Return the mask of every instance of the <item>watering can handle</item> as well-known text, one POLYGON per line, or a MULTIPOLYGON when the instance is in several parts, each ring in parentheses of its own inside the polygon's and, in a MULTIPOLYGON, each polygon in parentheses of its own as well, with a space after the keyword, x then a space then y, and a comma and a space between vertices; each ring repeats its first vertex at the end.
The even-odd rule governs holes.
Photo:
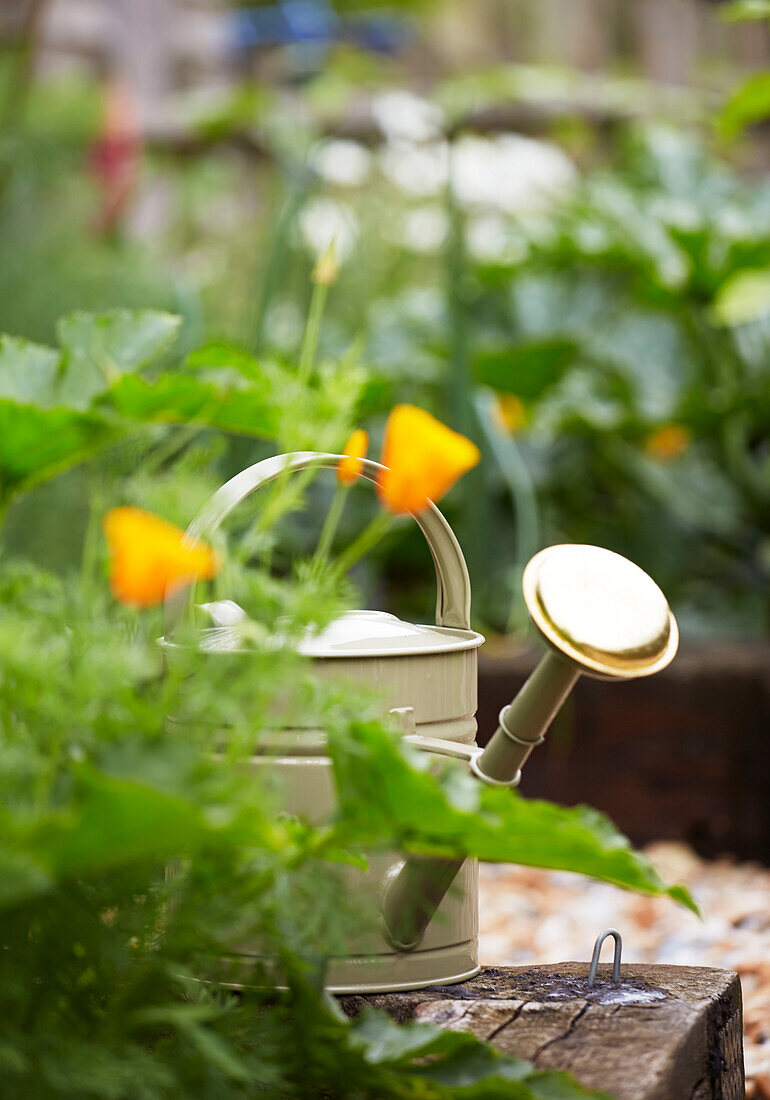
MULTIPOLYGON (((466 564, 458 542, 446 519, 433 503, 429 501, 428 508, 413 516, 423 532, 433 557, 437 580, 436 625, 470 630, 470 582, 466 564)), ((343 456, 316 452, 294 452, 265 459, 245 469, 226 482, 210 499, 187 529, 185 540, 209 541, 231 511, 255 490, 275 480, 284 473, 294 473, 311 467, 335 469, 343 456)), ((165 601, 166 637, 170 637, 188 603, 182 590, 170 594, 165 601)), ((375 483, 383 466, 365 458, 362 462, 362 477, 375 483)))

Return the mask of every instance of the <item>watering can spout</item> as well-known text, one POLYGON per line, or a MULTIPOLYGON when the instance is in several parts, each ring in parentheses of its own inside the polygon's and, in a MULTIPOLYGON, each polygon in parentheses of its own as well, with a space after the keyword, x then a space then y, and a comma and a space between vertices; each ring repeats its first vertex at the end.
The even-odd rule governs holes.
MULTIPOLYGON (((532 621, 548 649, 513 701, 501 710, 498 727, 485 748, 471 755, 470 769, 482 782, 497 786, 517 786, 522 768, 533 749, 542 742, 552 722, 581 674, 602 679, 630 679, 655 673, 670 664, 678 647, 677 625, 661 590, 640 568, 615 553, 595 546, 561 545, 542 550, 527 566, 523 579, 524 596, 532 621)), ((389 940, 402 951, 417 946, 463 861, 409 857, 391 878, 384 895, 383 914, 389 940)))
POLYGON ((544 656, 511 703, 504 707, 500 713, 498 727, 485 748, 471 763, 472 771, 485 782, 504 785, 518 785, 522 768, 533 749, 544 741, 546 732, 572 689, 580 674, 577 667, 551 651, 544 656))

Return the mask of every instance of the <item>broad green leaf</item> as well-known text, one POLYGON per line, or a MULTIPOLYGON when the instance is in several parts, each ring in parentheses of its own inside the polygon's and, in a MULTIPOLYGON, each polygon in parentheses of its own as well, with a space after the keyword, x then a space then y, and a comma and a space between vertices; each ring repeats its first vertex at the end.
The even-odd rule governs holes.
POLYGON ((0 824, 6 848, 2 864, 14 872, 7 894, 0 890, 0 905, 13 904, 27 893, 41 891, 47 883, 98 874, 142 860, 163 862, 200 849, 202 845, 260 846, 264 850, 281 851, 290 849, 293 824, 281 825, 252 808, 223 819, 210 819, 198 804, 177 794, 167 792, 143 781, 112 775, 83 764, 74 770, 74 792, 67 807, 39 814, 31 823, 0 809, 0 824))
POLYGON ((545 339, 523 341, 498 349, 479 350, 474 357, 473 370, 476 380, 496 390, 513 393, 524 400, 535 401, 551 386, 560 379, 575 359, 578 346, 570 339, 554 337, 545 339))
POLYGON ((735 23, 770 18, 770 0, 731 0, 733 1, 722 5, 719 9, 717 15, 722 22, 735 23))
POLYGON ((137 375, 125 375, 104 396, 103 401, 124 417, 140 421, 183 422, 198 422, 236 433, 271 438, 276 433, 277 417, 263 386, 242 384, 234 385, 225 379, 205 378, 179 373, 168 373, 151 382, 137 375))
POLYGON ((770 269, 739 271, 723 283, 714 297, 711 308, 712 319, 718 324, 733 326, 745 324, 767 315, 770 310, 770 269))
POLYGON ((58 403, 56 399, 56 384, 61 355, 55 350, 15 336, 1 335, 0 340, 0 400, 14 402, 23 405, 33 405, 39 408, 48 408, 58 403))
POLYGON ((762 121, 770 115, 770 72, 761 72, 742 83, 723 106, 716 120, 717 127, 726 136, 731 137, 735 136, 748 126, 762 121))
POLYGON ((600 1100, 605 1094, 582 1088, 564 1073, 538 1070, 525 1060, 498 1052, 469 1033, 443 1029, 428 1023, 412 1022, 399 1025, 383 1012, 366 1007, 350 1024, 349 1043, 361 1052, 368 1063, 400 1073, 410 1084, 415 1076, 424 1083, 425 1098, 467 1097, 473 1100, 505 1100, 576 1100, 589 1097, 600 1100))
POLYGON ((47 892, 52 887, 52 879, 40 865, 27 855, 6 849, 0 852, 0 909, 20 903, 47 892))
POLYGON ((185 360, 185 368, 190 371, 217 370, 224 368, 232 368, 250 380, 256 380, 263 376, 263 365, 257 357, 237 346, 220 341, 209 343, 191 352, 185 360))
POLYGON ((64 408, 38 408, 33 406, 19 405, 12 401, 0 400, 0 495, 7 497, 22 488, 26 488, 69 467, 93 453, 117 436, 118 428, 94 413, 80 413, 64 408))
POLYGON ((683 398, 691 367, 690 351, 680 327, 663 312, 629 308, 585 338, 584 352, 610 370, 628 386, 635 411, 640 418, 659 423, 675 416, 683 398))
POLYGON ((12 847, 36 862, 53 878, 60 879, 98 873, 134 860, 168 858, 188 850, 199 841, 206 830, 204 818, 198 807, 180 797, 161 792, 145 784, 112 776, 87 768, 81 768, 76 781, 78 786, 75 800, 68 810, 40 816, 32 828, 24 829, 21 824, 6 822, 4 830, 12 847))
MULTIPOLYGON (((543 801, 526 799, 513 790, 488 787, 455 767, 450 769, 444 787, 436 777, 410 763, 406 748, 377 724, 354 724, 347 739, 332 736, 330 745, 343 827, 352 827, 364 842, 387 842, 395 836, 403 849, 438 856, 468 855, 492 862, 505 862, 577 872, 641 893, 669 896, 697 912, 695 904, 682 887, 667 887, 648 860, 631 848, 628 841, 603 814, 583 806, 565 808, 543 801)), ((413 763, 425 767, 425 757, 419 756, 413 763)))
POLYGON ((151 310, 138 311, 116 310, 101 314, 75 312, 60 320, 56 329, 64 355, 63 373, 60 386, 60 401, 74 408, 87 409, 95 397, 105 391, 125 374, 136 372, 161 355, 176 338, 182 319, 167 313, 151 310))

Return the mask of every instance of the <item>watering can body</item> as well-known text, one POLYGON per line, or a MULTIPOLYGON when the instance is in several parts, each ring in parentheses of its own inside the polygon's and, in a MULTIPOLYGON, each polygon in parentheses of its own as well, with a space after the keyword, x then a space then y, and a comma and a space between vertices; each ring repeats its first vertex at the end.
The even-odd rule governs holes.
MULTIPOLYGON (((466 767, 476 753, 477 651, 485 639, 470 628, 470 584, 464 558, 453 532, 438 509, 432 505, 416 518, 432 553, 437 575, 436 624, 412 624, 380 611, 348 611, 320 633, 308 636, 297 648, 311 660, 315 676, 377 694, 385 720, 392 713, 404 736, 437 767, 466 767)), ((478 972, 478 865, 475 859, 464 860, 417 943, 406 948, 393 942, 380 913, 383 894, 405 864, 400 852, 370 854, 366 871, 351 867, 344 872, 348 897, 362 916, 346 943, 345 953, 328 960, 326 987, 335 994, 392 991, 463 981, 478 972)), ((264 739, 251 759, 253 769, 268 769, 271 785, 279 789, 283 810, 317 824, 332 818, 335 811, 334 779, 323 729, 285 729, 264 739)), ((229 513, 248 494, 289 471, 338 465, 339 456, 303 452, 265 460, 237 475, 219 490, 187 531, 190 539, 208 539, 229 513)), ((200 644, 214 656, 230 649, 227 630, 206 630, 200 644)), ((182 611, 182 593, 167 600, 165 634, 167 649, 182 611)), ((259 944, 238 944, 233 953, 246 965, 261 957, 259 944)), ((366 460, 362 475, 374 482, 382 467, 366 460)))
MULTIPOLYGON (((470 628, 470 582, 462 552, 445 518, 432 503, 415 517, 433 557, 437 581, 435 625, 411 624, 379 611, 348 611, 319 633, 308 635, 297 648, 312 662, 314 674, 378 696, 384 718, 394 713, 405 738, 428 756, 431 766, 468 768, 482 783, 516 787, 522 767, 580 675, 619 680, 650 675, 666 667, 676 653, 679 632, 664 596, 652 579, 627 559, 601 547, 560 545, 541 550, 527 565, 521 585, 530 615, 547 652, 513 702, 501 710, 499 727, 483 751, 476 747, 477 651, 485 639, 470 628)), ((476 860, 432 858, 396 853, 372 853, 367 870, 348 869, 346 886, 350 903, 361 916, 340 955, 329 960, 326 986, 335 993, 394 991, 462 981, 478 972, 478 893, 476 860)), ((323 729, 278 730, 255 750, 251 765, 277 782, 285 811, 319 824, 336 812, 333 773, 323 729)), ((288 473, 316 467, 335 468, 342 456, 304 452, 264 460, 236 475, 216 493, 188 529, 187 538, 209 540, 228 514, 254 490, 288 473)), ((183 591, 167 597, 165 643, 171 651, 175 628, 190 602, 183 591)), ((213 629, 200 642, 212 654, 237 648, 237 633, 213 629)), ((237 944, 232 953, 245 961, 261 958, 259 944, 237 944)), ((375 483, 383 467, 364 459, 361 476, 375 483)))
MULTIPOLYGON (((382 612, 351 611, 334 621, 327 629, 298 648, 312 660, 314 675, 375 693, 382 702, 383 717, 393 712, 403 733, 414 747, 428 754, 435 766, 464 766, 475 750, 477 683, 477 650, 484 638, 470 630, 413 625, 382 612)), ((465 859, 416 947, 408 951, 394 944, 379 914, 382 896, 405 862, 398 852, 370 854, 366 871, 351 868, 345 872, 348 899, 354 899, 361 916, 356 932, 348 936, 346 954, 329 959, 326 975, 327 988, 334 993, 359 993, 413 989, 433 984, 463 981, 478 972, 478 861, 465 859)), ((269 769, 286 811, 318 824, 331 818, 336 808, 332 767, 323 730, 286 730, 269 740, 264 751, 252 758, 252 767, 269 769)))

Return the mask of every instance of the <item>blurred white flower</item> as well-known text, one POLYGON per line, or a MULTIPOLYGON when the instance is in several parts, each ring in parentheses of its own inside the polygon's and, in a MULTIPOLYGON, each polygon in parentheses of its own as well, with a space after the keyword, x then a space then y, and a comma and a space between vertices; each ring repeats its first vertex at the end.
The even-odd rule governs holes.
POLYGON ((335 247, 335 258, 340 262, 345 260, 350 254, 355 244, 357 233, 357 221, 352 211, 346 206, 329 198, 314 198, 307 202, 299 216, 299 227, 302 238, 307 248, 317 257, 322 256, 333 243, 335 247))
POLYGON ((443 319, 446 307, 446 300, 443 288, 432 286, 410 286, 405 288, 398 298, 399 306, 405 316, 411 320, 425 324, 439 324, 443 319))
POLYGON ((507 213, 513 213, 542 208, 575 182, 577 174, 573 164, 562 150, 550 143, 512 134, 503 134, 490 138, 468 135, 458 139, 451 151, 451 169, 453 185, 458 201, 469 206, 492 207, 507 213))
POLYGON ((419 146, 405 142, 387 143, 380 153, 380 162, 383 173, 396 187, 405 193, 417 197, 429 197, 437 194, 446 186, 449 166, 448 147, 445 142, 434 142, 419 146))
POLYGON ((607 227, 597 222, 586 221, 577 225, 574 231, 574 238, 581 251, 587 254, 598 255, 607 250, 612 245, 612 234, 607 227))
POLYGON ((438 106, 405 90, 394 90, 381 93, 373 98, 371 108, 373 117, 388 140, 400 139, 415 142, 426 142, 439 138, 442 132, 444 119, 443 113, 438 106))
POLYGON ((474 259, 484 262, 502 262, 511 263, 520 261, 525 257, 527 250, 526 242, 511 232, 511 224, 501 214, 490 212, 468 218, 466 229, 466 248, 474 259))
POLYGON ((368 149, 359 143, 351 140, 341 139, 331 139, 319 143, 311 153, 310 160, 313 167, 324 180, 336 185, 355 187, 362 185, 370 174, 372 157, 368 149))
POLYGON ((723 204, 716 204, 712 211, 713 220, 716 226, 721 233, 731 238, 751 238, 756 231, 756 219, 747 212, 729 203, 723 204))
POLYGON ((665 286, 671 289, 678 289, 684 284, 691 274, 692 262, 689 257, 682 253, 671 251, 659 257, 655 266, 658 279, 665 286))
POLYGON ((675 196, 662 195, 654 197, 649 206, 649 210, 652 215, 667 225, 684 232, 691 232, 696 231, 702 227, 704 219, 700 209, 693 203, 675 196))
POLYGON ((410 251, 423 254, 433 254, 442 247, 446 239, 449 227, 446 211, 438 205, 425 205, 406 212, 397 229, 394 242, 410 251))

